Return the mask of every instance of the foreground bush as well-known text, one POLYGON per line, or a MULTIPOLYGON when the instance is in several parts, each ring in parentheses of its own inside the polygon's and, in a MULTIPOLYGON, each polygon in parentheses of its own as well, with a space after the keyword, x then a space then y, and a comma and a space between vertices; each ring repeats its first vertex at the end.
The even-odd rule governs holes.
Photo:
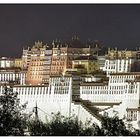
POLYGON ((25 124, 26 120, 24 114, 20 113, 24 110, 24 107, 22 106, 20 106, 19 101, 17 97, 17 93, 14 93, 11 88, 8 88, 6 86, 3 92, 0 96, 0 134, 1 136, 5 136, 14 135, 14 136, 19 135, 24 135, 24 131, 26 123, 25 124))
POLYGON ((126 129, 126 127, 123 121, 116 116, 112 118, 107 117, 103 117, 103 122, 102 120, 101 129, 98 125, 94 124, 91 124, 91 121, 87 122, 84 124, 80 121, 78 121, 78 118, 74 116, 70 118, 66 118, 59 113, 53 116, 51 121, 47 123, 44 123, 38 120, 36 122, 35 120, 29 123, 29 127, 30 135, 33 136, 132 136, 136 135, 135 136, 140 134, 139 131, 137 131, 131 132, 130 130, 126 129))
POLYGON ((87 136, 98 135, 100 133, 100 129, 97 125, 93 124, 93 125, 89 127, 88 125, 84 124, 80 121, 78 121, 78 118, 74 116, 67 118, 63 116, 59 113, 53 116, 52 115, 52 120, 46 124, 38 120, 35 120, 30 122, 28 128, 29 126, 30 135, 34 136, 37 135, 44 136, 42 135, 51 136, 87 136))

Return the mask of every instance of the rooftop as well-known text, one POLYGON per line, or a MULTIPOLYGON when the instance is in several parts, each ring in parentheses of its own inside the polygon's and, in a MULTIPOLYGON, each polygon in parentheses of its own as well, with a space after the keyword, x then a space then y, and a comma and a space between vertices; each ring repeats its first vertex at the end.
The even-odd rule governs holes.
POLYGON ((83 86, 107 86, 108 84, 108 82, 84 82, 79 85, 83 86))
POLYGON ((41 84, 43 85, 32 85, 26 84, 28 85, 15 85, 12 87, 48 87, 48 84, 43 84, 45 85, 41 84))
POLYGON ((140 72, 128 72, 126 73, 112 73, 109 75, 140 75, 140 72))
MULTIPOLYGON (((53 78, 54 77, 58 77, 59 78, 63 76, 62 74, 60 75, 50 75, 50 79, 52 77, 53 78)), ((72 75, 70 74, 65 74, 64 77, 72 77, 72 75)))
POLYGON ((74 59, 75 60, 96 60, 98 59, 94 56, 90 56, 92 55, 88 56, 81 56, 74 59))
POLYGON ((21 72, 22 70, 22 72, 27 70, 24 70, 18 67, 8 67, 6 68, 0 68, 0 72, 21 72))

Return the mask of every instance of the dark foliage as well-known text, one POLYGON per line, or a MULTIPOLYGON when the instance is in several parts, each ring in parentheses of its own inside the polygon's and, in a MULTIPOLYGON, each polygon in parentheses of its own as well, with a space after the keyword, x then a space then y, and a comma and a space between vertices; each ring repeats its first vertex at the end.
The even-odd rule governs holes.
POLYGON ((19 100, 17 98, 17 93, 14 93, 11 88, 8 88, 6 86, 4 91, 0 96, 0 134, 1 136, 5 136, 14 135, 12 136, 20 135, 18 136, 24 135, 25 121, 24 115, 21 114, 21 112, 23 108, 19 104, 19 100))
POLYGON ((140 131, 137 130, 137 131, 132 132, 127 129, 123 121, 116 116, 112 118, 107 117, 103 117, 103 122, 102 120, 101 129, 98 125, 94 124, 90 124, 92 123, 89 121, 88 121, 84 124, 80 121, 78 121, 78 118, 74 116, 69 118, 67 118, 59 114, 54 115, 51 121, 47 123, 44 123, 38 120, 39 121, 32 121, 29 123, 29 127, 30 135, 35 136, 138 136, 140 133, 140 131))
POLYGON ((111 118, 110 118, 106 116, 104 117, 103 118, 101 130, 103 135, 106 136, 128 136, 132 135, 132 131, 131 133, 127 128, 126 130, 126 127, 123 121, 116 116, 111 118))
POLYGON ((39 121, 32 121, 29 123, 29 127, 30 135, 35 136, 35 135, 40 136, 46 135, 47 136, 87 136, 98 135, 100 131, 100 128, 96 125, 95 124, 91 126, 85 125, 80 121, 78 121, 78 118, 74 116, 69 118, 67 118, 63 116, 59 113, 53 116, 52 115, 52 120, 49 122, 45 124, 43 122, 39 121))
POLYGON ((46 136, 48 132, 47 125, 41 121, 37 120, 33 120, 28 122, 28 127, 29 135, 34 136, 46 136))

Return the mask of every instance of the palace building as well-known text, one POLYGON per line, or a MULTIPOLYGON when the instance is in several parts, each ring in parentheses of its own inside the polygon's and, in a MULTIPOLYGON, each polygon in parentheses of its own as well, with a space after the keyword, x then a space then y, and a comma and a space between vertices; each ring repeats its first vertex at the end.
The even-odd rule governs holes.
POLYGON ((121 73, 127 72, 131 72, 132 66, 133 63, 137 60, 136 57, 136 51, 131 51, 123 50, 121 51, 116 49, 114 50, 115 49, 110 50, 109 48, 108 53, 106 56, 105 63, 103 68, 103 72, 104 70, 107 74, 108 75, 112 73, 116 73, 123 72, 121 73))
POLYGON ((18 95, 21 104, 27 104, 26 112, 27 112, 32 116, 34 107, 38 107, 39 118, 43 120, 49 119, 52 117, 52 113, 57 113, 59 112, 63 115, 69 117, 75 114, 79 120, 85 122, 89 120, 101 126, 102 117, 105 113, 109 116, 119 115, 117 116, 124 121, 127 127, 131 126, 137 129, 140 129, 140 90, 139 51, 130 51, 126 50, 108 49, 107 55, 99 55, 100 48, 97 42, 94 47, 93 44, 83 45, 76 36, 71 42, 61 43, 58 41, 53 41, 52 46, 45 45, 41 42, 36 42, 33 46, 23 50, 22 58, 10 60, 7 58, 2 58, 0 61, 1 66, 0 73, 0 92, 2 93, 5 85, 13 87, 13 91, 18 93, 18 95))
POLYGON ((27 75, 26 84, 38 85, 39 84, 47 83, 49 79, 50 71, 51 59, 52 51, 47 45, 43 45, 43 43, 41 42, 35 42, 35 45, 31 48, 26 49, 28 50, 23 50, 22 61, 23 59, 23 68, 26 68, 27 70, 27 75))
POLYGON ((51 69, 51 73, 49 74, 54 75, 58 75, 64 73, 69 69, 72 69, 72 61, 79 57, 86 56, 84 57, 88 56, 92 55, 92 54, 94 50, 94 48, 89 47, 91 46, 86 47, 84 46, 81 48, 82 45, 80 41, 76 39, 75 39, 70 42, 72 43, 65 43, 63 44, 57 41, 54 41, 52 44, 52 56, 51 69))

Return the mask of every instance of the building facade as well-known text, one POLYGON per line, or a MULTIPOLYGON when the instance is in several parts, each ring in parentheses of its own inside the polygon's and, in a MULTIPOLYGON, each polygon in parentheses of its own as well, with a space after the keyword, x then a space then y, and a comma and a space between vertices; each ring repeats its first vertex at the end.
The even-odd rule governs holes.
POLYGON ((21 58, 15 58, 14 61, 14 67, 20 68, 23 69, 23 65, 22 60, 21 58))
POLYGON ((7 69, 3 69, 5 70, 1 69, 0 70, 0 83, 2 84, 6 84, 10 83, 13 84, 17 84, 24 85, 25 84, 26 76, 26 71, 24 71, 20 69, 16 68, 11 68, 7 69))
POLYGON ((105 64, 103 68, 103 72, 104 70, 107 74, 108 75, 112 73, 119 73, 119 72, 123 73, 127 72, 131 72, 132 66, 132 65, 136 60, 136 51, 126 51, 128 50, 118 51, 117 49, 113 50, 115 49, 111 50, 109 48, 108 53, 106 56, 105 64))
POLYGON ((74 47, 68 44, 62 44, 59 42, 53 42, 52 45, 52 54, 51 71, 51 75, 58 75, 64 73, 69 69, 72 69, 72 61, 78 57, 83 56, 87 56, 91 55, 92 51, 93 50, 89 47, 81 48, 77 48, 79 47, 75 45, 74 47))
POLYGON ((96 57, 92 56, 81 56, 79 57, 78 57, 74 60, 72 62, 72 69, 76 69, 79 73, 92 74, 90 73, 94 74, 93 73, 98 71, 99 69, 99 67, 98 62, 96 57))
POLYGON ((68 56, 67 53, 68 46, 62 46, 62 44, 54 44, 53 42, 52 46, 53 44, 52 53, 51 66, 51 70, 50 75, 57 75, 61 74, 60 75, 66 71, 67 63, 68 56))
POLYGON ((23 67, 26 68, 27 68, 27 75, 26 84, 38 85, 39 84, 47 83, 49 80, 50 71, 51 61, 52 50, 50 49, 49 48, 47 45, 43 45, 43 43, 41 42, 35 42, 35 45, 31 48, 26 49, 28 50, 23 50, 23 54, 22 58, 23 62, 23 67))
POLYGON ((1 57, 0 60, 0 68, 7 68, 14 67, 14 59, 13 58, 1 57))

